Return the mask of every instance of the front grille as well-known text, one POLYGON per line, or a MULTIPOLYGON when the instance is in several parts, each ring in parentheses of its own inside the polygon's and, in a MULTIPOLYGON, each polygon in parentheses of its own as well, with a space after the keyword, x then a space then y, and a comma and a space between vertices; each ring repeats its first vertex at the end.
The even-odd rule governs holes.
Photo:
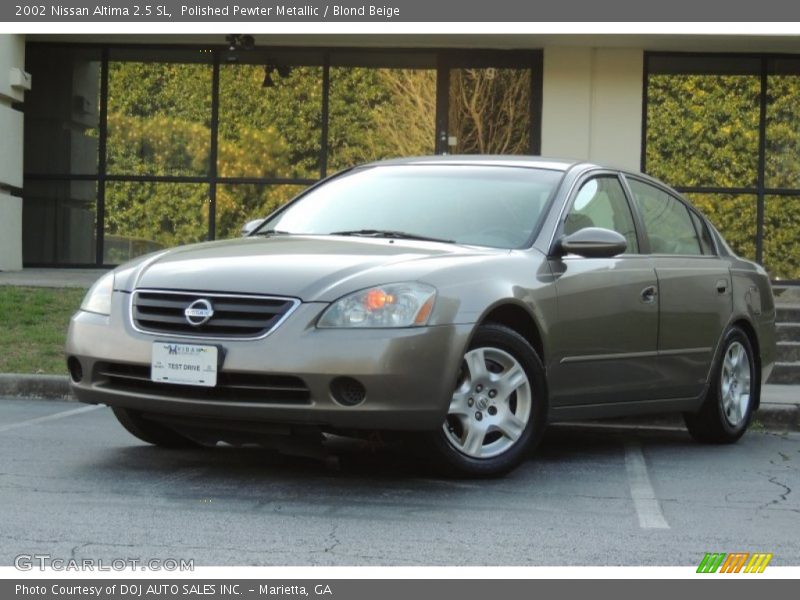
POLYGON ((93 380, 98 387, 116 391, 145 394, 183 399, 210 400, 217 400, 282 404, 310 404, 310 392, 303 380, 296 376, 232 372, 218 372, 216 387, 208 387, 162 383, 151 381, 151 368, 147 366, 107 362, 99 362, 95 364, 93 380))
POLYGON ((148 333, 210 338, 246 339, 263 337, 269 333, 299 304, 298 300, 290 298, 193 292, 182 292, 155 290, 137 290, 131 296, 131 314, 135 328, 148 333), (183 312, 198 300, 206 300, 213 310, 213 315, 207 322, 200 325, 191 324, 183 312))

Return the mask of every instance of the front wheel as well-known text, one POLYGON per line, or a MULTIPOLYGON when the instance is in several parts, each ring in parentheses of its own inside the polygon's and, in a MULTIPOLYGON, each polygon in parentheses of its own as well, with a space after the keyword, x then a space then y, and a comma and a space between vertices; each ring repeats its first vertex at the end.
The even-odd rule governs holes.
POLYGON ((546 394, 544 368, 533 347, 520 335, 508 327, 489 323, 478 328, 463 358, 458 380, 450 402, 448 413, 441 429, 428 435, 429 441, 442 467, 447 473, 470 476, 496 476, 507 472, 520 464, 542 437, 546 420, 546 394))
POLYGON ((751 421, 758 394, 758 382, 754 352, 748 337, 740 328, 734 326, 727 330, 723 338, 722 351, 714 367, 711 384, 703 404, 699 412, 683 414, 689 434, 698 441, 709 443, 732 443, 737 441, 746 431, 751 421))

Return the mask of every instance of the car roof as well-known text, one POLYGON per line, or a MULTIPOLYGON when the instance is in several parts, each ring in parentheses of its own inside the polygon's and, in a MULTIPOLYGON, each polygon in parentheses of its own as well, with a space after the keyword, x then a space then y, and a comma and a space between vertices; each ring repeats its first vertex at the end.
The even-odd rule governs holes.
POLYGON ((643 172, 607 165, 603 165, 583 160, 523 155, 430 155, 379 160, 360 165, 355 168, 364 167, 404 165, 434 165, 494 166, 543 169, 565 172, 572 171, 577 174, 597 170, 608 171, 638 178, 665 189, 674 195, 683 198, 682 194, 664 182, 643 172))
POLYGON ((589 167, 598 167, 584 161, 533 156, 507 155, 435 155, 431 156, 424 156, 400 158, 377 161, 369 163, 363 166, 410 165, 425 165, 429 164, 448 165, 503 166, 535 168, 562 171, 566 171, 577 165, 589 167))

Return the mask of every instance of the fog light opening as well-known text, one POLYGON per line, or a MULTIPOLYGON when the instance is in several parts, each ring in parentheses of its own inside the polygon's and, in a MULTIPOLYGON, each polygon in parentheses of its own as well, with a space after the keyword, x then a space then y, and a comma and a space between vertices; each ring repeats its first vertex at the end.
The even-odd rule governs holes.
POLYGON ((68 357, 67 364, 71 379, 75 383, 80 383, 83 378, 83 372, 82 367, 80 362, 77 358, 73 357, 68 357))
POLYGON ((358 381, 349 377, 338 377, 331 382, 330 389, 332 396, 337 403, 348 407, 355 406, 363 402, 366 396, 366 391, 364 386, 358 381))

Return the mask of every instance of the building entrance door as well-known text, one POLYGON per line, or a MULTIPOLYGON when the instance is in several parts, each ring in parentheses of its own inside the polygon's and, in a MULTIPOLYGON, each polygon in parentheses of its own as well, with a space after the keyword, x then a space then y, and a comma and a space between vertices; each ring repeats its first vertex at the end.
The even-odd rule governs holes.
POLYGON ((539 154, 538 135, 534 135, 534 117, 539 89, 534 86, 535 79, 530 55, 496 54, 489 53, 470 58, 463 56, 442 56, 439 71, 437 129, 437 154, 539 154))

